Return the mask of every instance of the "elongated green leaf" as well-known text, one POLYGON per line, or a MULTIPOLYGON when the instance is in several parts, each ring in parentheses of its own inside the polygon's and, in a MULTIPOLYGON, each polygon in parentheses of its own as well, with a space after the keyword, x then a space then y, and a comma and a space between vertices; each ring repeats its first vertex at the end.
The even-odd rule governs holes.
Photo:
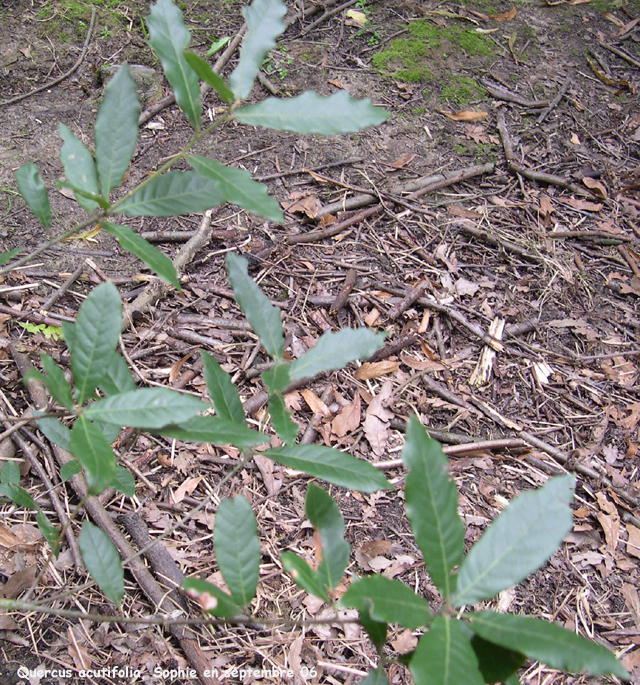
POLYGON ((244 427, 246 423, 244 412, 238 393, 229 376, 220 366, 216 360, 205 352, 201 350, 201 357, 203 364, 204 376, 210 400, 214 406, 217 417, 244 427))
POLYGON ((60 545, 58 539, 59 535, 58 531, 50 522, 47 516, 42 510, 38 510, 36 514, 36 521, 38 528, 50 546, 55 557, 58 557, 60 545))
POLYGON ((53 443, 68 452, 70 451, 70 446, 71 432, 69 428, 63 424, 57 419, 49 417, 45 417, 36 419, 36 424, 45 437, 53 443))
POLYGON ((385 578, 379 574, 365 577, 353 582, 340 601, 343 606, 356 608, 361 612, 369 605, 371 618, 377 621, 396 623, 408 628, 414 629, 426 625, 431 618, 427 602, 398 580, 385 578))
POLYGON ((279 362, 283 361, 284 338, 279 309, 274 306, 249 276, 247 260, 229 251, 226 257, 226 264, 229 280, 234 293, 234 297, 255 332, 269 355, 279 362))
MULTIPOLYGON (((64 143, 60 150, 60 157, 65 173, 67 181, 79 189, 99 196, 99 189, 96 169, 93 157, 83 144, 78 140, 64 124, 59 123, 59 134, 64 143)), ((82 208, 89 213, 93 212, 98 206, 96 202, 87 199, 76 193, 76 199, 82 208)))
POLYGON ((51 214, 47 191, 43 183, 36 165, 32 163, 27 163, 15 172, 15 176, 19 192, 40 223, 46 228, 49 228, 51 224, 51 214))
POLYGON ((248 606, 255 595, 258 580, 260 556, 261 555, 256 523, 251 507, 244 497, 239 496, 223 499, 217 509, 214 528, 214 546, 217 563, 234 602, 244 607, 248 606))
POLYGON ((85 410, 84 415, 89 419, 120 426, 153 429, 160 429, 167 426, 187 421, 206 409, 206 405, 194 397, 164 388, 144 388, 115 395, 94 402, 85 410))
POLYGON ((60 477, 63 483, 65 482, 74 476, 82 471, 82 467, 80 463, 77 459, 72 459, 61 466, 60 471, 60 477))
POLYGON ((248 428, 247 426, 213 416, 196 416, 177 425, 168 425, 156 431, 162 435, 175 438, 184 442, 203 443, 222 445, 231 444, 241 450, 257 445, 269 442, 269 438, 264 434, 248 428))
POLYGON ((135 481, 131 473, 125 468, 119 465, 116 465, 115 475, 112 484, 111 484, 114 489, 121 493, 131 497, 135 494, 135 481))
POLYGON ((298 425, 292 421, 289 413, 286 408, 283 397, 280 393, 269 394, 268 401, 268 409, 272 425, 277 434, 286 446, 294 443, 298 432, 298 425))
POLYGON ((296 445, 288 447, 279 447, 263 452, 263 456, 283 465, 303 472, 310 476, 319 478, 333 484, 363 492, 370 492, 391 487, 382 474, 369 463, 337 450, 319 445, 296 445))
POLYGON ((199 130, 201 110, 199 83, 196 74, 187 63, 183 54, 190 42, 190 33, 185 27, 180 9, 170 0, 159 0, 152 6, 147 22, 149 33, 149 43, 160 60, 166 77, 174 92, 177 103, 184 113, 194 129, 199 130))
POLYGON ((44 381, 49 391, 56 402, 68 409, 72 409, 73 403, 69 386, 61 369, 57 366, 52 358, 45 354, 41 354, 41 361, 44 370, 47 374, 44 381))
MULTIPOLYGON (((109 281, 98 286, 92 291, 80 307, 73 330, 73 344, 71 348, 71 368, 74 379, 77 403, 82 404, 91 396, 106 371, 111 356, 117 344, 120 330, 121 310, 120 296, 114 285, 109 281)), ((66 340, 66 327, 63 328, 66 340)))
POLYGON ((0 483, 0 494, 3 494, 16 504, 21 507, 32 510, 38 510, 38 506, 29 494, 22 488, 12 483, 0 483))
POLYGON ((85 470, 89 493, 97 495, 112 484, 116 469, 116 461, 109 443, 100 430, 83 416, 79 416, 75 422, 71 432, 70 451, 78 460, 85 470))
POLYGON ((550 558, 572 526, 572 515, 569 505, 573 496, 574 478, 569 475, 550 479, 543 488, 521 494, 498 516, 472 548, 463 561, 458 572, 458 590, 454 600, 456 607, 491 598, 501 591, 521 581, 550 558))
POLYGON ((91 421, 98 429, 102 434, 110 445, 114 443, 118 436, 120 432, 120 426, 114 424, 110 424, 97 420, 91 421))
POLYGON ((305 560, 290 552, 284 552, 280 557, 284 570, 291 575, 292 579, 297 586, 309 593, 325 601, 329 600, 323 585, 315 571, 309 566, 305 560))
POLYGON ((386 622, 380 622, 373 619, 370 612, 371 604, 370 600, 365 598, 363 602, 367 607, 359 611, 359 621, 380 654, 387 638, 388 626, 386 622))
POLYGON ((139 258, 153 271, 181 292, 181 288, 175 268, 171 260, 146 240, 136 233, 130 228, 125 226, 103 222, 102 226, 105 231, 115 236, 121 247, 139 258))
POLYGON ((240 609, 232 600, 228 595, 214 585, 204 580, 193 578, 186 578, 182 581, 181 586, 189 596, 196 600, 204 611, 213 615, 228 618, 232 618, 240 613, 240 609))
POLYGON ((261 375, 262 380, 270 393, 276 393, 284 391, 291 384, 290 372, 291 368, 291 364, 287 362, 282 363, 275 363, 269 368, 264 371, 261 375))
POLYGON ((184 51, 184 58, 199 78, 216 91, 223 101, 228 104, 232 104, 234 100, 234 95, 227 87, 222 78, 214 72, 206 61, 191 51, 184 51))
POLYGON ((238 101, 248 97, 263 61, 268 51, 275 47, 276 38, 284 32, 285 26, 283 19, 286 13, 286 8, 282 0, 254 0, 251 5, 242 11, 247 25, 247 31, 243 39, 238 65, 229 78, 229 84, 238 101))
POLYGON ((220 192, 226 201, 275 222, 282 222, 284 218, 277 201, 268 195, 266 186, 252 180, 251 176, 246 170, 229 167, 213 160, 197 155, 189 155, 186 160, 201 177, 217 182, 220 192))
POLYGON ((352 99, 346 91, 341 90, 327 97, 323 97, 313 92, 306 92, 296 97, 287 99, 268 98, 257 104, 242 107, 235 110, 234 117, 242 123, 276 130, 303 133, 314 133, 327 135, 356 132, 367 127, 382 124, 390 115, 383 110, 372 105, 369 99, 358 100, 352 99))
POLYGON ((384 670, 381 666, 377 668, 372 670, 360 681, 358 685, 389 685, 389 682, 384 670))
POLYGON ((611 652, 604 647, 551 623, 535 618, 486 611, 469 615, 471 626, 476 634, 488 641, 521 653, 532 659, 563 671, 587 673, 592 676, 612 674, 624 679, 629 679, 629 674, 611 652))
POLYGON ((0 254, 0 266, 6 263, 22 252, 24 248, 17 248, 0 254))
POLYGON ((457 492, 454 484, 447 476, 448 463, 439 444, 429 437, 417 418, 411 415, 407 426, 405 446, 402 451, 403 462, 409 470, 405 480, 406 510, 416 542, 422 553, 426 567, 435 585, 447 600, 454 590, 455 577, 451 576, 451 571, 462 559, 464 527, 457 513, 457 492))
POLYGON ((106 369, 105 373, 99 381, 98 386, 102 391, 107 396, 135 390, 136 386, 133 378, 124 360, 117 352, 113 352, 106 369))
POLYGON ((368 329, 352 329, 346 328, 336 332, 330 332, 324 333, 313 347, 303 355, 291 363, 290 376, 292 380, 310 377, 318 373, 342 368, 352 361, 369 357, 383 345, 385 334, 375 333, 368 329))
POLYGON ((204 211, 219 204, 224 201, 216 183, 203 178, 194 172, 170 171, 160 176, 155 178, 118 206, 118 211, 124 214, 132 216, 163 216, 184 215, 204 211))
POLYGON ((340 581, 349 561, 350 546, 344 539, 344 520, 337 505, 328 493, 311 482, 307 489, 305 500, 305 512, 309 520, 319 534, 321 546, 321 562, 317 570, 317 574, 321 582, 329 589, 334 589, 340 581))
POLYGON ((480 670, 483 676, 485 683, 504 683, 522 667, 526 659, 524 655, 520 653, 491 642, 487 641, 475 634, 471 638, 471 644, 478 661, 480 670))
POLYGON ((434 619, 428 632, 421 636, 409 665, 415 685, 477 685, 484 685, 484 679, 479 671, 478 662, 469 639, 464 633, 459 621, 447 616, 439 616, 434 619))
POLYGON ((111 190, 118 186, 129 166, 138 137, 138 119, 140 112, 140 104, 137 97, 135 84, 130 75, 126 61, 118 69, 105 88, 104 95, 96 117, 95 130, 96 160, 97 171, 104 198, 108 200, 111 190))
POLYGON ((6 461, 0 470, 0 482, 6 485, 12 484, 13 485, 19 485, 20 473, 18 465, 12 461, 6 461))
POLYGON ((124 591, 124 575, 117 550, 103 531, 87 520, 82 523, 81 531, 78 537, 78 543, 84 563, 90 575, 107 597, 116 605, 120 605, 124 591))

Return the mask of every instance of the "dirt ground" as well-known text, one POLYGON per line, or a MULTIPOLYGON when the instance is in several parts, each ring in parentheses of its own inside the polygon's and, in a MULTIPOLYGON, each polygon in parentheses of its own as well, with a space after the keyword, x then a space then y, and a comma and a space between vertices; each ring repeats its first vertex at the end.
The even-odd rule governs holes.
MULTIPOLYGON (((196 150, 266 179, 270 192, 286 209, 284 224, 273 224, 226 205, 215 211, 213 240, 185 268, 184 290, 139 313, 122 342, 141 383, 172 385, 204 393, 197 353, 205 348, 230 372, 257 421, 265 410, 257 401, 260 365, 267 361, 229 294, 223 258, 228 249, 251 255, 251 274, 282 311, 291 355, 299 354, 325 330, 367 325, 388 333, 388 346, 375 360, 315 380, 287 396, 302 438, 345 449, 364 459, 382 463, 396 490, 366 495, 330 488, 343 510, 352 551, 350 575, 376 570, 397 578, 438 603, 403 514, 403 471, 397 464, 407 415, 414 411, 436 439, 458 451, 450 456, 470 545, 512 497, 567 469, 577 475, 574 531, 548 564, 490 606, 549 619, 613 649, 640 684, 639 528, 640 298, 640 5, 636 0, 541 3, 537 0, 470 0, 465 4, 402 1, 365 3, 365 27, 347 16, 347 7, 324 19, 322 6, 288 2, 292 22, 263 67, 263 79, 251 95, 257 102, 273 91, 286 98, 312 88, 324 96, 343 88, 390 111, 388 122, 357 134, 324 138, 225 126, 196 150), (344 203, 367 190, 371 212, 332 236, 315 233, 362 211, 344 203), (485 361, 485 378, 476 378, 490 329, 497 337, 503 321, 503 349, 485 361), (431 175, 444 181, 411 198, 407 184, 431 175), (364 423, 375 399, 388 401, 377 422, 364 423), (353 277, 347 300, 336 312, 335 299, 353 277), (345 407, 357 418, 344 432, 345 407), (460 446, 500 438, 505 444, 460 446)), ((56 234, 82 216, 77 204, 53 188, 60 177, 58 122, 92 146, 92 124, 109 68, 124 61, 141 66, 143 108, 169 94, 141 27, 145 3, 99 2, 87 49, 77 70, 61 82, 12 105, 5 102, 62 76, 79 58, 92 20, 88 5, 71 0, 3 0, 0 9, 0 249, 35 248, 48 239, 15 191, 14 170, 35 161, 50 192, 56 234)), ((7 343, 17 343, 36 365, 42 350, 67 363, 64 344, 17 321, 48 325, 75 315, 85 293, 105 277, 112 278, 128 303, 145 287, 149 274, 102 232, 59 244, 0 282, 0 371, 3 413, 23 413, 29 401, 7 343), (84 273, 45 313, 42 306, 83 263, 84 273)), ((142 682, 196 682, 188 677, 154 676, 154 670, 188 668, 184 653, 162 628, 85 622, 34 614, 0 618, 0 683, 19 683, 18 667, 70 668, 71 678, 30 678, 31 685, 82 682, 81 668, 140 668, 142 682)), ((353 685, 375 664, 375 651, 357 624, 196 628, 198 641, 212 668, 290 668, 307 681, 353 685)), ((263 563, 255 617, 323 618, 327 609, 283 579, 277 556, 289 548, 312 559, 315 541, 302 509, 307 478, 262 464, 246 468, 223 485, 219 496, 241 493, 254 505, 262 541, 263 563)), ((104 503, 113 518, 138 509, 152 537, 162 533, 205 497, 238 457, 237 451, 122 435, 119 444, 137 479, 136 498, 113 497, 104 503)), ((0 521, 0 575, 4 596, 20 596, 47 552, 30 514, 5 504, 0 521)), ((188 140, 190 128, 179 110, 171 105, 144 124, 125 187, 131 187, 188 140)), ((184 574, 217 579, 210 535, 212 512, 203 510, 162 543, 184 574)), ((66 548, 39 584, 34 597, 42 601, 71 589, 71 601, 58 600, 55 606, 111 614, 114 608, 76 570, 66 548)), ((231 0, 186 1, 183 14, 200 55, 218 38, 233 35, 242 27, 241 4, 231 0)), ((194 233, 201 216, 132 219, 128 224, 137 231, 194 233)), ((526 685, 597 682, 528 663, 519 676, 526 685)), ((130 576, 122 613, 141 617, 153 611, 130 576)), ((52 455, 34 433, 22 435, 49 470, 52 455)), ((408 630, 389 634, 394 651, 408 651, 416 641, 408 630)), ((24 468, 22 483, 34 496, 44 490, 36 474, 24 468)), ((405 668, 392 664, 387 672, 392 685, 410 681, 405 668)), ((130 677, 90 677, 96 683, 132 682, 130 677)), ((174 258, 182 242, 156 243, 174 258)), ((221 104, 209 93, 204 106, 214 114, 221 104)), ((60 495, 71 509, 75 495, 61 487, 60 495)))

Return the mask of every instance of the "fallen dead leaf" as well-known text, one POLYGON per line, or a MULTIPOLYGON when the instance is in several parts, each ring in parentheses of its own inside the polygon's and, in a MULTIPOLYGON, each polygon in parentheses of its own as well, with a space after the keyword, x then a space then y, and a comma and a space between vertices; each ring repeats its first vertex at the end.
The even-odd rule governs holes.
POLYGON ((365 362, 358 368, 354 374, 354 377, 360 380, 366 380, 380 377, 380 376, 398 371, 399 363, 391 360, 384 360, 379 362, 365 362))
POLYGON ((414 160, 417 155, 413 153, 411 153, 397 159, 389 165, 395 169, 399 169, 404 167, 414 160))
POLYGON ((328 79, 327 82, 328 84, 333 85, 333 86, 343 90, 348 90, 346 86, 340 81, 336 79, 328 79))
POLYGON ((273 496, 281 489, 283 482, 283 478, 274 478, 275 463, 271 460, 259 454, 254 454, 253 460, 261 473, 265 487, 269 496, 273 496))
POLYGON ((365 13, 356 10, 350 9, 346 11, 346 16, 348 20, 352 20, 354 23, 349 25, 360 27, 364 26, 367 21, 367 17, 365 13))
POLYGON ((306 195, 296 199, 292 202, 286 202, 282 203, 283 209, 290 213, 302 213, 313 219, 317 217, 322 204, 316 196, 310 195, 306 195))
POLYGON ((396 652, 403 654, 409 653, 414 650, 418 642, 418 638, 414 636, 411 630, 406 629, 395 639, 390 642, 396 652))
POLYGON ((28 566, 12 574, 5 583, 0 594, 4 595, 5 599, 12 599, 16 597, 32 585, 36 578, 37 572, 37 568, 34 564, 33 566, 28 566))
POLYGON ((559 201, 572 207, 577 210, 584 211, 597 212, 601 210, 603 206, 602 204, 590 202, 585 200, 581 200, 576 198, 558 198, 559 201))
POLYGON ((467 110, 459 111, 454 113, 449 111, 436 109, 437 112, 455 121, 461 121, 470 122, 479 120, 488 116, 488 113, 483 111, 471 111, 467 110))
POLYGON ((617 508, 614 503, 610 501, 604 493, 598 492, 596 496, 601 511, 595 515, 603 530, 607 544, 612 550, 615 550, 619 539, 620 523, 620 517, 617 508))
POLYGON ((201 480, 203 480, 202 476, 188 478, 177 488, 173 494, 173 499, 175 503, 179 503, 183 501, 184 497, 192 494, 197 487, 201 480))
POLYGON ((583 184, 588 188, 592 190, 603 199, 607 199, 607 194, 606 190, 604 186, 601 182, 596 179, 587 176, 582 179, 583 184))
POLYGON ((393 385, 391 381, 386 381, 383 385, 378 394, 372 399, 367 408, 366 413, 366 417, 363 426, 364 433, 375 455, 380 456, 384 453, 388 440, 389 421, 393 418, 393 412, 386 408, 383 403, 393 395, 393 385))
POLYGON ((640 530, 635 525, 627 524, 626 529, 628 534, 628 538, 626 544, 626 550, 627 554, 640 559, 640 530))
POLYGON ((342 438, 348 433, 357 429, 360 424, 361 406, 361 400, 360 395, 356 392, 353 402, 345 407, 336 415, 331 424, 332 431, 337 437, 342 438))
POLYGON ((490 19, 497 21, 509 21, 513 19, 516 15, 516 9, 514 5, 509 10, 505 12, 500 14, 496 14, 488 15, 490 19))
POLYGON ((332 416, 331 412, 325 403, 310 389, 303 389, 300 393, 307 404, 314 414, 320 414, 325 418, 329 418, 332 416))

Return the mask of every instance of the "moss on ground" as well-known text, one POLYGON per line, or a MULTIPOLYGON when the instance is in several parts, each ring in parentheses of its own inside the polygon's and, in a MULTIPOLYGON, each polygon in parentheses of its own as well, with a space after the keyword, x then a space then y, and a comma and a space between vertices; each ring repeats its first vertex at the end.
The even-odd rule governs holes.
POLYGON ((449 79, 449 84, 441 88, 441 97, 445 100, 451 101, 458 105, 465 105, 474 100, 484 98, 485 92, 473 79, 456 75, 452 75, 449 79))

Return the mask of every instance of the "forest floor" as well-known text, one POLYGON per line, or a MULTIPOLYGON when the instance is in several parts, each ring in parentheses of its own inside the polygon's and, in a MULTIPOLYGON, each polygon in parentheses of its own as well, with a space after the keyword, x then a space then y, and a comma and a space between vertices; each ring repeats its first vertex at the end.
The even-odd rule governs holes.
MULTIPOLYGON (((363 27, 343 9, 329 17, 289 2, 292 21, 267 60, 251 97, 258 101, 273 92, 285 98, 312 89, 325 96, 344 88, 354 97, 367 97, 392 114, 385 124, 361 133, 323 138, 225 125, 196 150, 262 178, 285 211, 285 222, 276 225, 227 205, 214 210, 212 238, 184 270, 184 287, 137 315, 121 342, 142 383, 169 385, 204 394, 198 350, 210 351, 233 377, 254 420, 261 420, 259 370, 267 359, 230 296, 223 255, 233 249, 251 257, 251 274, 282 311, 289 352, 294 358, 324 331, 365 325, 387 333, 387 347, 372 361, 318 378, 286 396, 301 436, 382 465, 396 489, 367 496, 331 487, 345 517, 352 554, 349 576, 376 571, 401 580, 436 604, 437 596, 408 530, 399 460, 405 422, 412 411, 449 451, 469 545, 518 493, 543 484, 550 474, 571 471, 577 478, 573 531, 547 565, 493 603, 505 611, 547 618, 613 649, 640 684, 640 453, 640 104, 640 5, 637 0, 543 3, 536 0, 471 0, 461 4, 406 1, 349 3, 367 19, 363 27), (498 338, 504 326, 502 349, 487 358, 489 331, 498 338), (421 191, 411 195, 409 184, 427 178, 421 191), (360 208, 350 201, 368 192, 360 208), (501 446, 474 443, 501 439, 501 446)), ((59 121, 92 147, 92 126, 110 65, 141 64, 143 108, 170 93, 144 40, 144 3, 101 2, 79 69, 60 83, 13 104, 0 104, 0 247, 32 249, 47 239, 16 192, 14 170, 35 161, 49 190, 57 228, 81 218, 77 203, 52 188, 61 177, 59 121)), ((110 277, 129 303, 145 288, 150 276, 103 231, 57 245, 0 282, 0 412, 21 414, 30 402, 11 351, 17 345, 36 365, 41 351, 68 362, 64 344, 50 336, 52 324, 72 318, 94 284, 110 277), (78 267, 77 281, 52 304, 46 302, 78 267)), ((79 683, 81 668, 126 667, 142 671, 140 682, 196 682, 188 678, 155 677, 154 669, 188 668, 186 657, 161 628, 31 615, 0 615, 0 682, 79 683), (19 678, 18 667, 71 668, 72 678, 19 678)), ((375 650, 357 624, 297 627, 197 627, 198 643, 214 669, 291 667, 298 683, 315 667, 306 681, 353 685, 375 664, 375 650)), ((225 483, 219 496, 241 493, 253 504, 263 546, 257 617, 322 618, 328 609, 295 588, 283 575, 277 556, 287 548, 312 558, 315 538, 302 508, 307 479, 288 469, 250 464, 225 483)), ((136 498, 113 496, 103 503, 113 518, 138 510, 153 538, 169 528, 206 496, 238 459, 237 450, 152 439, 145 435, 118 443, 137 478, 136 498)), ((0 99, 9 100, 61 76, 78 60, 91 23, 88 3, 73 0, 3 0, 0 9, 0 99)), ((31 513, 4 503, 0 523, 0 582, 4 597, 21 596, 47 554, 31 513)), ((127 183, 136 183, 189 140, 189 124, 174 104, 144 123, 127 183)), ((183 574, 218 580, 211 542, 212 510, 207 508, 162 541, 183 574)), ((184 14, 198 54, 242 27, 241 4, 232 0, 186 0, 184 14)), ((65 548, 35 590, 38 600, 72 590, 71 607, 113 614, 113 608, 76 568, 65 548)), ((203 221, 197 216, 134 219, 129 222, 172 258, 203 221), (167 230, 181 235, 163 242, 167 230)), ((526 685, 596 682, 529 663, 519 676, 526 685)), ((151 614, 152 608, 129 577, 122 613, 132 617, 151 614)), ((416 635, 399 629, 389 635, 394 650, 409 651, 416 635)), ((22 437, 50 469, 47 446, 32 433, 22 437)), ((27 466, 21 483, 35 496, 44 488, 27 466)), ((387 673, 393 685, 410 681, 404 667, 392 664, 387 673)), ((210 92, 204 104, 213 114, 222 105, 210 92)), ((5 440, 1 458, 22 458, 5 440)), ((92 677, 94 683, 130 682, 130 678, 92 677)), ((280 678, 250 676, 242 682, 279 682, 280 678)), ((58 488, 71 510, 75 495, 58 488)))

